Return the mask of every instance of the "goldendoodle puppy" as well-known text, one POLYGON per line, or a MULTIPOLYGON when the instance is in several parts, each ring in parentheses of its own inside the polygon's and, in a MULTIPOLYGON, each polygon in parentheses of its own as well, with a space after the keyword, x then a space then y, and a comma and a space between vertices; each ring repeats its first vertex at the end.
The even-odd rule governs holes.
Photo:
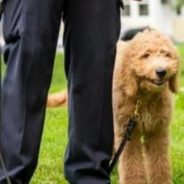
POLYGON ((127 144, 124 151, 121 156, 119 162, 119 184, 172 184, 172 178, 169 154, 169 127, 171 118, 172 106, 171 95, 177 91, 177 80, 179 63, 176 50, 169 38, 159 32, 152 30, 147 30, 142 33, 140 33, 127 43, 123 42, 119 42, 117 48, 117 55, 114 74, 113 93, 114 122, 115 136, 115 147, 117 148, 122 138, 129 119, 137 108, 139 116, 138 121, 133 133, 132 138, 127 144))

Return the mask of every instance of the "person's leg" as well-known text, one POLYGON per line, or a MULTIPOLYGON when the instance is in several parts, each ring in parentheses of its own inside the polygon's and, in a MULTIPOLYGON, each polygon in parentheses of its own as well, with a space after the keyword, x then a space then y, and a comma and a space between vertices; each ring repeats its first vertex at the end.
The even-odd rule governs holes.
POLYGON ((67 76, 68 76, 69 98, 69 140, 65 160, 65 173, 66 177, 71 184, 106 184, 110 183, 108 171, 108 165, 112 154, 113 136, 112 100, 112 78, 115 55, 116 44, 119 34, 120 22, 119 11, 119 0, 69 0, 66 8, 68 12, 64 14, 65 26, 65 37, 66 59, 65 63, 67 76))
MULTIPOLYGON (((2 154, 8 174, 13 184, 27 184, 29 181, 36 167, 43 125, 45 110, 46 99, 48 90, 50 83, 57 40, 60 24, 61 16, 61 12, 63 1, 59 0, 9 0, 5 6, 4 19, 4 34, 6 43, 5 48, 5 61, 7 64, 7 69, 2 88, 2 119, 0 132, 1 136, 0 150, 2 154)), ((0 170, 0 183, 2 184, 6 183, 5 179, 5 175, 1 167, 0 170)))

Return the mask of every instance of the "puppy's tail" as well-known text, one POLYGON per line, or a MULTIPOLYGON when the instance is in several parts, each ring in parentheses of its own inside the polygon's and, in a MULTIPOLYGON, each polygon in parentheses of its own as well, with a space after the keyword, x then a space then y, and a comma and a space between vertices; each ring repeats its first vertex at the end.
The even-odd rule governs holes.
POLYGON ((48 95, 47 102, 47 107, 53 108, 56 107, 66 106, 67 104, 68 99, 67 90, 66 90, 56 93, 48 95))

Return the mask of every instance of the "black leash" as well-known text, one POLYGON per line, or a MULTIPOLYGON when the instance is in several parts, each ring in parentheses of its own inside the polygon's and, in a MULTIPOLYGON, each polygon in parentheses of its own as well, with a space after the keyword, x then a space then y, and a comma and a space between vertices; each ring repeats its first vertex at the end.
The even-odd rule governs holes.
POLYGON ((127 129, 124 136, 122 141, 115 155, 109 165, 109 173, 111 173, 115 166, 119 158, 125 147, 127 142, 130 141, 131 136, 135 127, 137 122, 136 118, 130 118, 128 124, 127 129))
POLYGON ((126 145, 128 141, 132 140, 130 139, 134 129, 135 129, 137 123, 140 118, 138 113, 139 107, 141 103, 138 99, 135 105, 135 109, 133 113, 128 122, 127 128, 124 135, 123 136, 122 142, 121 142, 119 147, 117 151, 114 156, 109 165, 108 172, 109 170, 109 174, 111 174, 118 160, 126 145))
MULTIPOLYGON (((5 175, 6 180, 7 184, 11 184, 11 182, 6 169, 2 155, 1 150, 0 151, 0 164, 5 175)), ((0 46, 0 124, 1 122, 1 111, 2 113, 1 108, 1 104, 2 100, 1 95, 1 86, 2 88, 1 78, 2 74, 1 76, 1 61, 2 63, 1 57, 3 53, 3 49, 1 45, 0 46)), ((4 0, 0 1, 0 22, 1 20, 4 8, 6 1, 7 0, 4 0)))

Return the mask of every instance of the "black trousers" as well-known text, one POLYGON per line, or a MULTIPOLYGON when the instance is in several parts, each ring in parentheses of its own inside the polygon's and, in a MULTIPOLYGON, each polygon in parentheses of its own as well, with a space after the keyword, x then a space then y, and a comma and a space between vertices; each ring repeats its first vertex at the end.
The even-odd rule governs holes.
MULTIPOLYGON (((0 147, 8 174, 13 184, 28 184, 36 167, 45 114, 45 107, 47 95, 50 84, 57 41, 61 18, 63 18, 65 25, 64 41, 65 51, 65 67, 68 80, 69 102, 69 140, 66 153, 65 162, 65 175, 70 184, 106 184, 110 183, 107 167, 112 154, 113 136, 113 126, 111 94, 112 92, 112 80, 115 52, 115 45, 118 38, 120 25, 119 14, 119 0, 8 0, 4 12, 4 36, 6 42, 4 56, 7 68, 2 88, 2 103, 1 142, 0 147)), ((0 184, 6 183, 4 174, 2 168, 0 168, 0 184)))

